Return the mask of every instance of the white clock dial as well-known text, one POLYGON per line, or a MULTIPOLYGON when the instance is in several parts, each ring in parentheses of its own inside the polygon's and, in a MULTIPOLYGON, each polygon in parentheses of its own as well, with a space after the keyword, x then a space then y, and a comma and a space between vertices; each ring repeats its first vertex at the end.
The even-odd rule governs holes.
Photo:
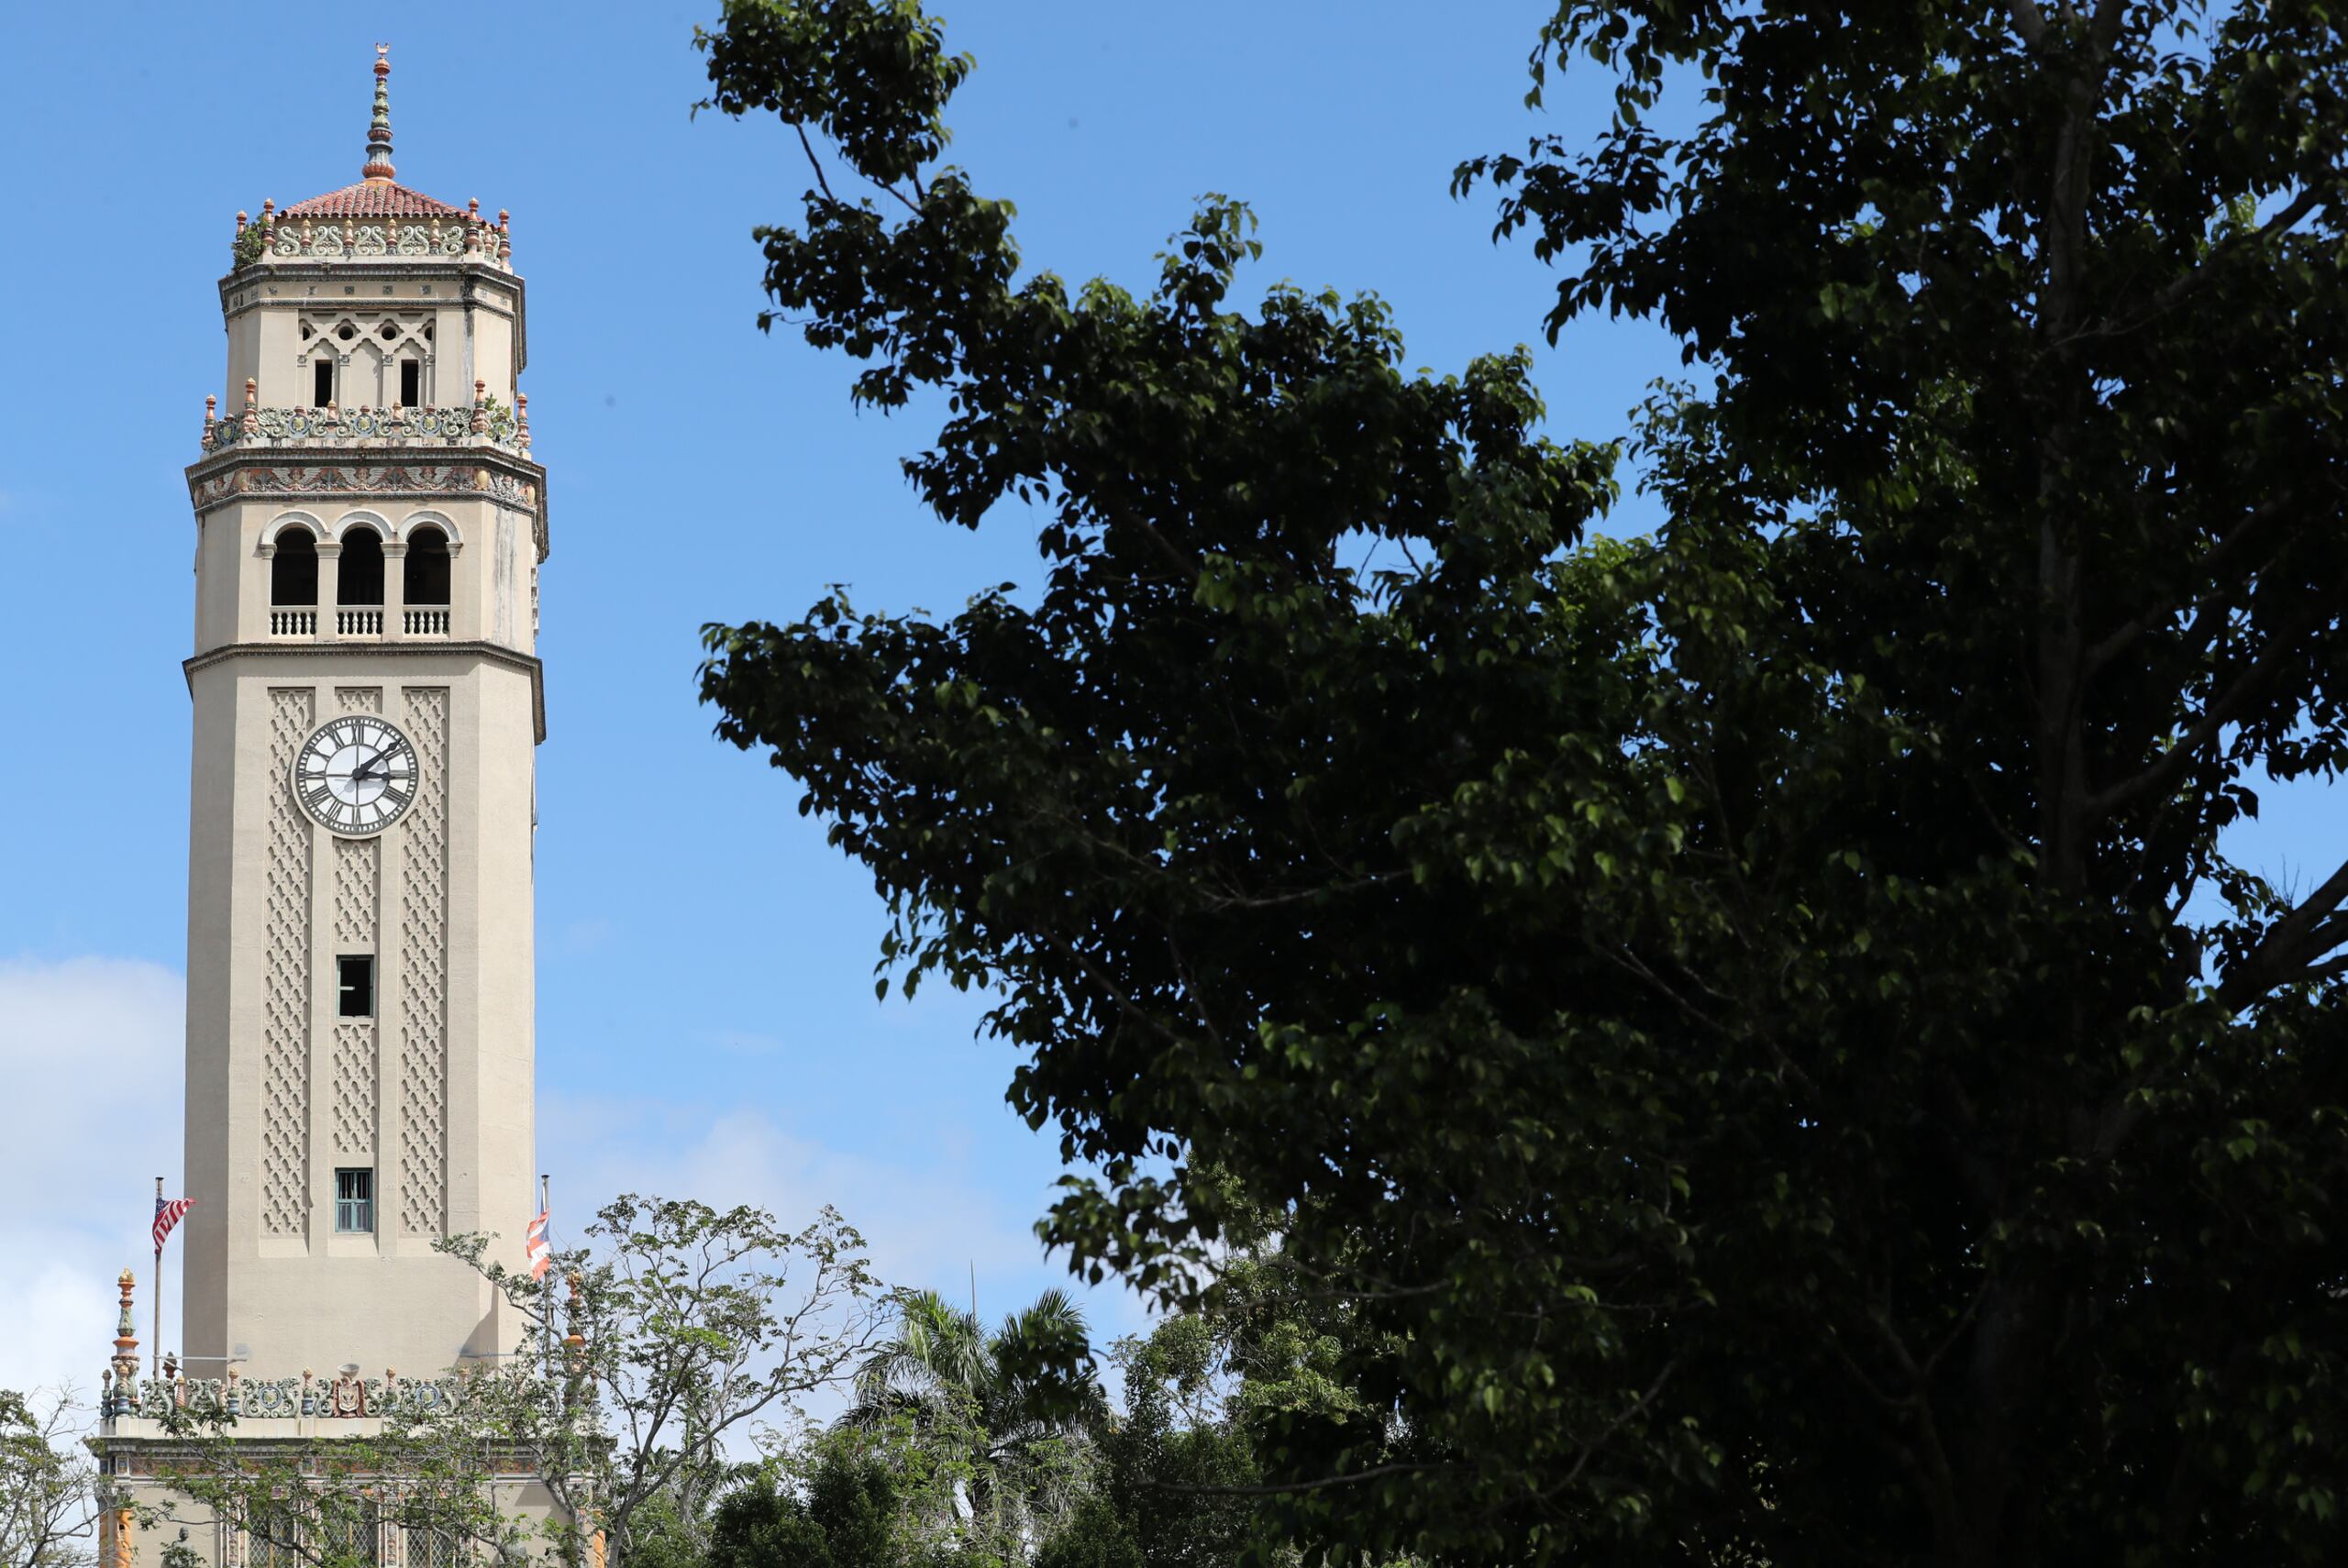
POLYGON ((399 819, 415 799, 418 786, 416 753, 406 736, 398 728, 373 715, 349 714, 323 724, 306 740, 294 757, 290 783, 297 799, 313 818, 336 834, 362 837, 377 834, 399 819))

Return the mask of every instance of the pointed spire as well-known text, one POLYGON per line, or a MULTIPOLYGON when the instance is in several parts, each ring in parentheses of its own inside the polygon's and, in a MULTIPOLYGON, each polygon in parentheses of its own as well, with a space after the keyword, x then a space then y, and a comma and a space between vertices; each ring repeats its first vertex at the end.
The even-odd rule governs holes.
POLYGON ((362 181, 392 182, 396 171, 392 161, 393 147, 388 114, 388 45, 380 43, 375 46, 377 56, 373 68, 375 79, 372 113, 367 148, 367 159, 362 170, 362 181))

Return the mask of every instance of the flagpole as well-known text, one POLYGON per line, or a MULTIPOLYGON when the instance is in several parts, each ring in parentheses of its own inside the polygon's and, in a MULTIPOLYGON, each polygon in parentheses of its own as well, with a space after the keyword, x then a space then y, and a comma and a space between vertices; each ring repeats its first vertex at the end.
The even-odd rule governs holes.
MULTIPOLYGON (((150 1352, 155 1362, 150 1376, 160 1377, 160 1329, 161 1293, 161 1264, 162 1251, 162 1239, 158 1235, 155 1245, 155 1265, 152 1292, 154 1303, 154 1342, 150 1352)), ((164 1177, 159 1175, 156 1178, 157 1208, 159 1214, 163 1205, 163 1190, 164 1177)))
MULTIPOLYGON (((547 1363, 547 1375, 551 1377, 555 1362, 553 1309, 548 1305, 548 1297, 543 1290, 538 1302, 541 1310, 547 1363)), ((546 1232, 541 1238, 543 1244, 551 1249, 550 1175, 541 1174, 541 1214, 546 1217, 546 1232)))

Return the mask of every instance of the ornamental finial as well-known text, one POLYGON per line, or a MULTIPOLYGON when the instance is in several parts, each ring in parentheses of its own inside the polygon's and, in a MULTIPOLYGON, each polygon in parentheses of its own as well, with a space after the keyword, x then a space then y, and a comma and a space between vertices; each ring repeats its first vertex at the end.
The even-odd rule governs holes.
POLYGON ((573 1270, 567 1274, 569 1331, 563 1339, 566 1370, 572 1378, 579 1378, 585 1370, 585 1340, 581 1329, 582 1276, 579 1271, 573 1270))
POLYGON ((137 1376, 138 1342, 135 1334, 133 1313, 134 1274, 127 1267, 118 1277, 119 1309, 115 1354, 112 1364, 117 1386, 127 1389, 137 1376))
POLYGON ((388 116, 388 44, 378 43, 375 47, 377 57, 373 68, 375 80, 372 112, 362 179, 371 182, 390 182, 394 178, 395 170, 392 160, 393 146, 388 116))

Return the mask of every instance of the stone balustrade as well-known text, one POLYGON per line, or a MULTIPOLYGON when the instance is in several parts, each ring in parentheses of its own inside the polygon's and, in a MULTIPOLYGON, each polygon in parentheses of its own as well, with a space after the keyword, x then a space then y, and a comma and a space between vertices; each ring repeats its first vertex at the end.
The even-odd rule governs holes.
POLYGON ((378 605, 319 607, 271 605, 267 612, 267 635, 275 639, 310 640, 318 637, 323 616, 335 639, 379 639, 387 636, 387 628, 396 627, 396 635, 403 638, 446 638, 452 634, 452 611, 449 605, 404 606, 395 610, 378 605))
POLYGON ((224 1379, 200 1379, 178 1375, 122 1377, 111 1370, 102 1378, 100 1416, 107 1420, 123 1418, 167 1420, 181 1417, 245 1419, 344 1419, 428 1417, 456 1408, 466 1399, 468 1379, 460 1375, 423 1378, 402 1377, 388 1369, 382 1378, 344 1375, 329 1377, 248 1378, 233 1373, 224 1379))
POLYGON ((529 450, 527 420, 503 403, 478 403, 470 407, 362 409, 327 407, 272 408, 249 403, 240 414, 205 418, 202 445, 206 453, 235 447, 494 447, 526 456, 529 450))
POLYGON ((315 259, 468 260, 511 271, 512 238, 509 215, 501 210, 495 222, 481 217, 477 202, 462 216, 280 216, 272 201, 266 201, 258 224, 239 211, 231 258, 236 267, 315 259))

